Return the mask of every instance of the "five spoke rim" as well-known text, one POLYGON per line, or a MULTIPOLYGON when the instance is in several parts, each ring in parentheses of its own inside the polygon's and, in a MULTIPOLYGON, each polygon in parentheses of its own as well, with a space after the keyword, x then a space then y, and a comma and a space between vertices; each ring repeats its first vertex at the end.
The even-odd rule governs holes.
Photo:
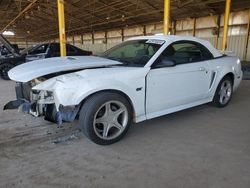
POLYGON ((230 100, 232 93, 232 89, 231 82, 228 80, 226 80, 222 83, 221 88, 219 93, 220 99, 219 97, 219 102, 223 105, 224 105, 230 100))
POLYGON ((102 139, 108 140, 113 139, 119 136, 125 129, 128 123, 128 111, 125 105, 118 101, 109 101, 105 103, 97 110, 95 114, 93 124, 94 130, 97 136, 101 138, 102 139))

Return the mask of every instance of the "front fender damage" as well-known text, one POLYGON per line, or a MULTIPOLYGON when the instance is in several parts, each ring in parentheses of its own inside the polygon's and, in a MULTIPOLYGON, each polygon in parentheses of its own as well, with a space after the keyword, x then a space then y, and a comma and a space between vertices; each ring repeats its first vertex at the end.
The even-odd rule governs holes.
POLYGON ((18 111, 25 113, 30 114, 36 117, 40 116, 44 116, 44 119, 58 124, 59 125, 60 125, 64 122, 71 122, 75 120, 80 108, 80 105, 62 106, 64 105, 59 104, 55 97, 53 96, 53 92, 45 91, 35 91, 31 90, 29 91, 30 93, 29 98, 23 93, 25 93, 24 88, 22 83, 17 83, 16 86, 16 95, 17 99, 9 102, 4 106, 3 110, 18 109, 18 111))
POLYGON ((45 120, 46 120, 57 123, 59 125, 60 125, 64 122, 73 122, 75 120, 80 108, 80 106, 79 105, 75 106, 67 106, 67 107, 60 105, 59 110, 56 109, 55 105, 51 104, 47 105, 46 104, 45 116, 45 120))

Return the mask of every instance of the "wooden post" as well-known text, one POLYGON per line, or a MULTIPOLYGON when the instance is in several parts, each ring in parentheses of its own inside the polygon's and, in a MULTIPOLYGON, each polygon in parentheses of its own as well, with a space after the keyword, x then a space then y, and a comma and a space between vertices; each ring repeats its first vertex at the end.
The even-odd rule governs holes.
POLYGON ((75 45, 75 39, 73 34, 72 39, 73 45, 75 45))
POLYGON ((174 20, 172 24, 172 34, 175 35, 176 35, 176 22, 178 21, 174 20))
POLYGON ((122 41, 124 41, 124 29, 122 27, 121 31, 122 41))
POLYGON ((143 35, 146 36, 147 35, 146 30, 146 25, 143 25, 143 35))
POLYGON ((92 31, 92 44, 94 44, 94 31, 92 31))
POLYGON ((107 44, 107 31, 105 29, 105 44, 107 44))
POLYGON ((83 46, 83 35, 81 33, 81 43, 83 46))
POLYGON ((219 45, 218 47, 219 43, 220 31, 220 25, 221 15, 218 15, 217 18, 217 22, 216 23, 217 27, 217 31, 215 43, 215 46, 218 50, 219 45))
POLYGON ((192 33, 193 37, 195 37, 196 31, 196 18, 193 18, 193 28, 192 33))

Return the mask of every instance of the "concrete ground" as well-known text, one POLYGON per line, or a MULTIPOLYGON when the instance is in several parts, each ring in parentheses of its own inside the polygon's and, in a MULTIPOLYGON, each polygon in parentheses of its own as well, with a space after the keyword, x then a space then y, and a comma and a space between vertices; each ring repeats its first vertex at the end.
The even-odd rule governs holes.
MULTIPOLYGON (((237 93, 235 93, 229 106, 222 109, 216 108, 208 104, 161 117, 132 126, 126 137, 121 141, 111 146, 100 146, 90 142, 87 138, 77 131, 77 122, 65 125, 59 129, 55 124, 44 121, 40 118, 36 118, 13 111, 0 111, 0 187, 23 187, 28 188, 41 187, 45 188, 50 187, 97 187, 106 188, 119 187, 143 188, 147 187, 168 188, 249 188, 250 184, 250 81, 243 81, 237 93)), ((0 109, 7 102, 14 97, 14 82, 0 80, 0 109)))

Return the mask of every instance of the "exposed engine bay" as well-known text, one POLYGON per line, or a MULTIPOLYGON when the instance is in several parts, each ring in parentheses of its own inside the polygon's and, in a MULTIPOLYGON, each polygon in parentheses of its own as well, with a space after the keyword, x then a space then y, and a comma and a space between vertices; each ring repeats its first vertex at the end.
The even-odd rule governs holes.
MULTIPOLYGON (((80 106, 81 101, 73 104, 66 104, 62 105, 55 94, 60 94, 61 97, 65 97, 63 89, 59 91, 54 92, 51 85, 45 89, 41 85, 46 82, 48 83, 49 81, 54 80, 53 84, 57 83, 62 84, 64 83, 64 79, 70 78, 70 76, 63 77, 56 79, 55 78, 77 72, 87 69, 100 69, 113 66, 122 64, 122 63, 115 61, 102 58, 94 56, 84 56, 70 57, 60 57, 50 58, 42 60, 38 60, 20 65, 12 69, 8 73, 9 77, 16 82, 16 100, 8 102, 4 107, 4 110, 11 109, 19 109, 19 111, 30 114, 36 117, 40 116, 44 116, 46 120, 60 124, 64 122, 69 122, 73 121, 76 117, 78 113, 80 106), (35 89, 38 87, 40 89, 35 89)), ((83 77, 75 75, 74 76, 79 79, 83 77)))
POLYGON ((62 105, 56 106, 52 92, 48 91, 39 90, 32 90, 32 88, 41 83, 53 77, 58 76, 66 72, 62 72, 60 73, 52 74, 37 78, 25 83, 20 82, 16 82, 15 91, 16 89, 16 100, 11 101, 4 106, 4 110, 11 109, 17 109, 22 112, 30 114, 36 117, 44 116, 46 120, 60 124, 64 123, 62 121, 70 122, 74 120, 79 110, 79 106, 71 106, 63 107, 62 105))

